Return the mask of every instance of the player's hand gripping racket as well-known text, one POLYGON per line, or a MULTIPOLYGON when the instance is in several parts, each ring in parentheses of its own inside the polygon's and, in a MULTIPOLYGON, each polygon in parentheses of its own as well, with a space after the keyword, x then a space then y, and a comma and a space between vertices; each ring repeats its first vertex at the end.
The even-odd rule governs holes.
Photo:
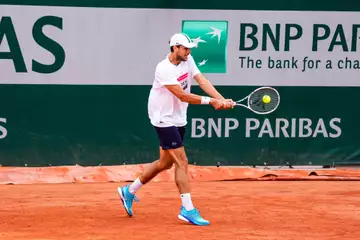
POLYGON ((275 89, 271 87, 261 87, 256 89, 243 99, 234 102, 235 107, 236 106, 241 106, 246 108, 257 114, 268 114, 276 110, 279 105, 280 101, 280 96, 276 89, 275 89))

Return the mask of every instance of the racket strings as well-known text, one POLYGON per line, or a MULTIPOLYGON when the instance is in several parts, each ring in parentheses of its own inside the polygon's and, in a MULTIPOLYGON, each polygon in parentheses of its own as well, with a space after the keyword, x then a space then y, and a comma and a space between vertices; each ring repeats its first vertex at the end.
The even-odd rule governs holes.
POLYGON ((270 88, 263 88, 256 91, 249 96, 249 107, 255 111, 258 112, 263 113, 273 111, 278 106, 279 102, 279 96, 277 92, 274 89, 270 88), (262 98, 266 95, 270 96, 270 101, 269 103, 265 103, 262 98))

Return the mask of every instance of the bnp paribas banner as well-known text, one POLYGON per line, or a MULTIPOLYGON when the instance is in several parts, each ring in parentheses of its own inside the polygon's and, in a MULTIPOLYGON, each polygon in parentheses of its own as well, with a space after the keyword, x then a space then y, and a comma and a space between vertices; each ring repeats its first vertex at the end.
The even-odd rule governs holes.
MULTIPOLYGON (((360 12, 269 11, 104 8, 26 6, 0 5, 0 165, 41 165, 78 164, 87 165, 150 162, 158 157, 157 139, 147 116, 147 99, 153 79, 156 64, 164 58, 169 51, 168 41, 172 34, 184 31, 198 46, 191 51, 197 66, 225 97, 237 100, 245 96, 257 87, 269 85, 277 88, 281 96, 280 106, 276 112, 263 116, 256 115, 245 109, 236 108, 230 111, 215 111, 209 106, 191 106, 189 110, 186 144, 190 162, 205 165, 213 165, 219 162, 230 165, 286 165, 318 164, 323 165, 360 162, 360 145, 359 134, 360 109, 357 104, 360 93, 360 12)), ((194 83, 194 93, 204 94, 194 83)))
POLYGON ((0 83, 59 84, 127 84, 136 85, 151 84, 155 65, 167 54, 169 37, 176 32, 185 31, 198 45, 193 54, 200 69, 209 76, 215 85, 269 85, 292 86, 360 86, 359 73, 360 69, 359 54, 360 33, 359 12, 296 12, 254 11, 186 10, 79 8, 49 7, 1 6, 1 78, 0 83))

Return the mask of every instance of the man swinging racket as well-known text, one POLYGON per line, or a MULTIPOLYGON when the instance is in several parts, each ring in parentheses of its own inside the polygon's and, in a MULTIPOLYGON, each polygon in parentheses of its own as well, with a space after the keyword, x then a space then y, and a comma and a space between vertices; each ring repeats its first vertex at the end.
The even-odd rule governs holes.
POLYGON ((215 110, 224 109, 230 109, 234 107, 233 100, 226 100, 200 72, 195 63, 193 58, 190 54, 190 49, 196 46, 186 34, 180 33, 173 35, 170 41, 170 47, 171 53, 156 66, 155 77, 149 97, 148 102, 148 112, 151 124, 153 125, 158 136, 160 144, 160 158, 149 165, 133 183, 124 187, 119 187, 118 192, 128 216, 133 216, 132 205, 134 200, 137 201, 135 194, 141 187, 152 179, 161 172, 170 168, 175 164, 175 181, 181 198, 182 204, 178 218, 184 221, 197 225, 209 225, 209 221, 204 219, 200 216, 199 212, 193 205, 190 194, 190 189, 187 170, 188 168, 188 161, 184 147, 184 139, 185 129, 187 122, 187 112, 188 104, 209 104, 213 106, 215 110), (195 95, 190 93, 191 81, 192 77, 196 80, 201 88, 205 92, 211 97, 195 95))

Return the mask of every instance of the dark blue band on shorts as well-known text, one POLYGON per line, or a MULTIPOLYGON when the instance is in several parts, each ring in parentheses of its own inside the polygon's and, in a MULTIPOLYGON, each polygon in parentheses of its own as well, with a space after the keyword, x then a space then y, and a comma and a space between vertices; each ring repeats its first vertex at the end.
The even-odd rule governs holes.
POLYGON ((159 140, 161 146, 163 150, 170 149, 175 149, 183 146, 184 144, 184 137, 186 129, 184 125, 184 127, 178 127, 173 126, 169 127, 155 127, 159 140))

